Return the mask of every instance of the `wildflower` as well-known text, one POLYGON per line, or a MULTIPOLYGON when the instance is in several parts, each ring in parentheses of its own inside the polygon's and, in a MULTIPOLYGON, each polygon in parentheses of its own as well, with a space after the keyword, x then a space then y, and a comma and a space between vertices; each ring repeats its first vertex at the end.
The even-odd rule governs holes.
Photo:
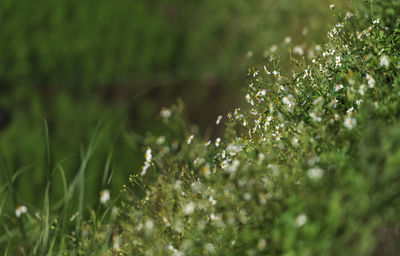
POLYGON ((100 193, 100 201, 102 204, 106 204, 109 200, 110 198, 110 194, 109 190, 102 190, 100 193))
POLYGON ((23 205, 19 205, 19 207, 18 205, 15 211, 15 214, 17 218, 20 218, 23 213, 24 215, 27 211, 27 207, 23 205))
POLYGON ((144 227, 145 225, 145 231, 148 233, 152 232, 152 231, 154 227, 154 223, 150 220, 148 220, 146 221, 144 227))
POLYGON ((373 24, 379 24, 380 23, 380 19, 378 18, 379 19, 375 19, 373 22, 373 24))
POLYGON ((293 95, 289 94, 289 95, 282 98, 282 102, 290 109, 293 107, 294 107, 295 104, 293 95))
POLYGON ((160 116, 163 118, 169 118, 171 116, 172 112, 168 109, 164 107, 160 112, 160 116))
POLYGON ((295 54, 302 55, 304 54, 304 52, 303 48, 299 46, 295 46, 293 49, 293 51, 295 54))
POLYGON ((216 200, 214 200, 214 199, 211 195, 209 198, 209 203, 210 201, 211 205, 216 205, 216 200))
POLYGON ((215 142, 215 146, 218 147, 219 147, 221 140, 220 138, 216 138, 215 142))
POLYGON ((330 4, 329 7, 332 11, 335 7, 335 5, 334 4, 330 4))
POLYGON ((253 51, 249 50, 246 54, 247 59, 248 58, 251 58, 253 55, 253 51))
POLYGON ((370 88, 374 88, 376 82, 374 78, 369 74, 366 74, 366 78, 369 86, 370 88))
POLYGON ((146 162, 150 162, 152 159, 152 153, 151 148, 148 148, 146 151, 145 156, 146 162))
POLYGON ((380 66, 387 68, 389 65, 389 60, 387 56, 385 55, 383 55, 380 59, 380 66))
POLYGON ((194 137, 194 135, 189 135, 191 136, 188 136, 187 140, 187 144, 190 145, 194 137))
POLYGON ((322 120, 322 118, 318 116, 316 116, 318 115, 314 112, 310 113, 309 115, 313 120, 313 121, 317 122, 321 122, 322 120))
POLYGON ((149 163, 145 163, 145 164, 142 168, 141 176, 143 176, 147 173, 147 169, 151 166, 150 165, 149 163))
POLYGON ((274 53, 277 51, 278 47, 276 45, 272 45, 270 48, 270 50, 273 54, 274 53))
POLYGON ((340 56, 336 56, 336 67, 341 67, 342 66, 341 61, 341 57, 340 56))
POLYGON ((73 214, 72 213, 72 217, 71 215, 70 221, 72 221, 76 219, 76 218, 79 214, 79 212, 77 212, 73 214))
POLYGON ((360 96, 361 94, 363 96, 365 93, 365 86, 366 85, 362 84, 359 89, 360 96))
POLYGON ((222 119, 222 115, 219 115, 216 121, 216 124, 219 125, 222 119))
POLYGON ((342 89, 343 87, 343 85, 341 84, 337 84, 335 87, 335 91, 338 91, 342 89))
POLYGON ((345 19, 348 19, 354 16, 355 15, 351 12, 347 12, 345 16, 345 19))
POLYGON ((317 167, 316 167, 309 169, 307 172, 308 177, 311 179, 317 179, 321 178, 323 174, 323 170, 317 167))
POLYGON ((286 37, 284 40, 285 43, 288 44, 292 41, 291 37, 286 37))
POLYGON ((344 122, 344 126, 348 129, 350 130, 354 128, 356 125, 356 119, 354 118, 352 118, 348 116, 345 120, 344 122))
POLYGON ((295 222, 296 222, 296 226, 299 228, 305 224, 306 224, 307 220, 307 216, 305 214, 301 214, 297 216, 295 222))
POLYGON ((193 213, 195 209, 195 204, 193 202, 189 202, 189 203, 185 205, 183 209, 183 213, 186 215, 190 215, 193 214, 193 213))
MULTIPOLYGON (((271 74, 268 70, 264 64, 264 67, 263 67, 266 74, 270 75, 271 74)), ((247 96, 247 95, 246 94, 246 96, 247 96)))
POLYGON ((150 166, 152 158, 152 153, 151 148, 148 148, 145 153, 145 162, 143 167, 142 168, 141 176, 144 176, 146 174, 147 170, 150 166))

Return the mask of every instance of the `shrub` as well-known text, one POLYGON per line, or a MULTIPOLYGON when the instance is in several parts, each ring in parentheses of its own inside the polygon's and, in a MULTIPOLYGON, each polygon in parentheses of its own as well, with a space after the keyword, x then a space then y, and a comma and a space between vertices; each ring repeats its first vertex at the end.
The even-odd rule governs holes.
POLYGON ((125 188, 128 194, 131 187, 141 187, 147 195, 139 202, 132 193, 132 203, 124 209, 121 218, 121 234, 117 251, 125 255, 393 255, 400 250, 396 242, 400 223, 396 214, 400 208, 398 180, 400 176, 398 168, 400 147, 399 97, 400 91, 400 36, 399 21, 394 14, 400 11, 399 1, 375 1, 371 6, 371 14, 364 16, 350 12, 339 15, 341 21, 328 32, 328 43, 320 49, 316 49, 312 64, 304 66, 304 72, 287 74, 280 70, 278 59, 272 55, 265 67, 255 67, 250 70, 249 94, 245 96, 250 108, 243 110, 238 109, 227 115, 225 136, 221 139, 217 138, 204 143, 198 134, 192 132, 185 138, 169 131, 184 130, 175 115, 165 115, 166 128, 162 138, 148 137, 147 159, 140 173, 130 177, 131 185, 125 188))

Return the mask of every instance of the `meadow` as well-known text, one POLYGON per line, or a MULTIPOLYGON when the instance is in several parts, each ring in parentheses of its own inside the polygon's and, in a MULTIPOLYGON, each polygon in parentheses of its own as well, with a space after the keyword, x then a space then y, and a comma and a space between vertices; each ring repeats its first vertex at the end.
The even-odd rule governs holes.
POLYGON ((400 2, 396 0, 362 2, 334 1, 330 3, 310 1, 213 1, 199 3, 195 1, 85 1, 7 1, 1 1, 0 18, 4 24, 0 31, 2 51, 0 55, 0 146, 0 192, 0 253, 11 255, 395 255, 399 253, 399 161, 400 29, 400 2))

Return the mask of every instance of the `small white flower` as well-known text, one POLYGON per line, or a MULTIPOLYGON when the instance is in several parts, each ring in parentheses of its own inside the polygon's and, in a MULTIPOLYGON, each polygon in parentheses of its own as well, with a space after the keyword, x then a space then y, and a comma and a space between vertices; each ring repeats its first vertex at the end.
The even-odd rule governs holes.
POLYGON ((366 74, 366 78, 369 86, 370 88, 374 88, 376 82, 374 78, 369 74, 366 74))
POLYGON ((335 7, 335 5, 334 4, 330 4, 329 7, 332 11, 335 7))
POLYGON ((79 212, 77 212, 73 214, 72 215, 70 219, 70 221, 74 221, 79 214, 79 212))
POLYGON ((109 200, 110 198, 110 194, 109 190, 102 190, 100 193, 100 201, 102 204, 106 204, 109 200))
POLYGON ((308 177, 311 179, 317 179, 321 178, 323 174, 323 170, 317 167, 316 167, 309 169, 307 173, 308 177))
POLYGON ((154 223, 150 220, 148 220, 145 222, 145 226, 144 224, 146 232, 150 232, 152 231, 154 227, 154 223))
POLYGON ((209 198, 209 202, 213 205, 216 205, 216 200, 212 197, 214 196, 210 196, 209 198))
POLYGON ((273 44, 270 48, 270 50, 273 54, 274 53, 278 50, 278 46, 274 45, 273 44))
POLYGON ((215 142, 215 146, 218 147, 219 147, 221 140, 220 138, 216 138, 215 142))
POLYGON ((305 214, 301 214, 297 216, 295 222, 296 222, 296 226, 300 228, 302 226, 305 224, 306 224, 307 220, 307 216, 305 214))
POLYGON ((335 87, 335 91, 338 91, 342 89, 343 88, 344 88, 342 84, 337 84, 335 87))
POLYGON ((344 121, 344 125, 347 129, 351 130, 352 129, 356 126, 356 122, 357 123, 355 118, 347 117, 344 121))
POLYGON ((27 211, 27 207, 23 205, 19 205, 19 207, 18 205, 15 211, 15 214, 17 218, 20 218, 23 213, 24 215, 27 211))
POLYGON ((336 56, 336 67, 341 67, 342 66, 341 61, 341 57, 340 56, 336 56))
POLYGON ((293 53, 300 55, 304 55, 304 51, 302 47, 299 46, 295 46, 293 49, 293 53))
POLYGON ((284 40, 285 43, 287 44, 291 43, 292 40, 291 37, 286 37, 284 40))
POLYGON ((216 121, 216 124, 219 125, 222 119, 222 115, 219 115, 216 121))
POLYGON ((145 151, 145 156, 146 162, 150 162, 152 159, 152 153, 151 148, 147 148, 146 153, 145 151))
POLYGON ((313 119, 313 121, 317 122, 321 122, 322 120, 323 119, 314 112, 312 112, 308 115, 313 119))
POLYGON ((147 169, 151 166, 150 165, 149 163, 144 163, 146 164, 142 167, 141 176, 143 176, 147 173, 147 169))
POLYGON ((365 93, 365 86, 366 85, 362 84, 359 89, 360 96, 361 94, 363 96, 365 93))
POLYGON ((160 116, 163 118, 168 118, 170 117, 172 113, 169 109, 165 108, 161 108, 163 109, 160 111, 160 116))
POLYGON ((373 22, 373 24, 379 24, 380 23, 380 19, 378 18, 379 19, 375 19, 373 22))
POLYGON ((183 209, 183 213, 186 215, 190 215, 194 213, 195 208, 195 204, 193 202, 189 202, 189 203, 185 205, 183 209))
POLYGON ((389 60, 387 56, 385 55, 383 55, 380 59, 380 66, 385 67, 387 68, 389 65, 389 60))
POLYGON ((194 137, 194 135, 189 135, 191 136, 188 136, 187 140, 187 144, 190 145, 194 137))

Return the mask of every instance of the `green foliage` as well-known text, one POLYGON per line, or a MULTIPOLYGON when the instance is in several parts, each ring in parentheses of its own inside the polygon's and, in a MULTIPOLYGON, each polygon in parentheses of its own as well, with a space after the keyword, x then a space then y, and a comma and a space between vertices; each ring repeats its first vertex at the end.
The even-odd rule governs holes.
MULTIPOLYGON (((44 160, 37 168, 45 169, 37 179, 46 179, 46 188, 41 207, 23 203, 29 195, 16 193, 16 180, 25 186, 35 183, 35 176, 23 176, 31 169, 22 165, 26 160, 1 156, 5 185, 0 187, 0 222, 5 233, 0 236, 1 249, 11 254, 54 255, 333 255, 390 255, 398 253, 400 190, 398 186, 400 153, 399 95, 400 91, 400 23, 395 14, 400 11, 399 0, 371 2, 366 11, 337 13, 340 22, 329 31, 327 43, 321 47, 316 45, 311 48, 284 43, 292 54, 293 73, 269 50, 266 64, 249 68, 248 106, 236 109, 222 118, 226 128, 221 138, 209 138, 183 120, 185 112, 182 103, 161 111, 162 123, 157 128, 159 132, 149 133, 143 140, 135 134, 123 134, 127 146, 147 144, 145 156, 132 160, 132 166, 143 163, 142 168, 126 178, 122 196, 113 190, 109 201, 111 183, 114 179, 116 159, 130 152, 120 145, 124 115, 116 115, 120 109, 111 107, 101 113, 106 121, 96 132, 85 130, 92 138, 82 146, 80 155, 70 162, 61 158, 68 150, 61 147, 77 140, 63 134, 54 136, 66 140, 52 142, 52 134, 63 131, 68 135, 80 137, 82 125, 93 128, 100 113, 97 100, 88 100, 83 109, 67 96, 55 99, 49 110, 40 99, 28 106, 39 117, 45 108, 57 121, 45 123, 44 139, 20 147, 28 153, 19 156, 44 160), (68 113, 86 111, 91 114, 77 115, 77 119, 56 115, 65 109, 74 109, 68 113), (3 213, 10 193, 16 217, 10 207, 3 213), (68 129, 55 128, 69 122, 68 129), (116 203, 120 195, 123 199, 120 205, 116 203), (304 57, 305 48, 311 61, 304 57), (110 149, 101 143, 115 145, 110 149), (109 138, 106 134, 119 134, 109 138), (92 200, 100 197, 99 203, 92 200)), ((6 136, 6 145, 22 145, 20 134, 43 130, 43 123, 30 122, 20 114, 6 136)), ((243 6, 237 5, 238 10, 247 10, 243 6)))
POLYGON ((372 4, 374 17, 358 17, 349 11, 329 33, 329 41, 322 49, 318 49, 312 62, 303 72, 286 75, 280 71, 274 56, 265 67, 252 69, 248 96, 249 108, 243 111, 238 109, 228 114, 227 131, 223 140, 216 139, 205 145, 197 133, 183 140, 165 132, 166 142, 160 145, 155 138, 150 145, 152 157, 146 162, 142 173, 131 177, 132 187, 140 186, 147 190, 145 199, 124 209, 128 216, 122 219, 120 254, 126 255, 359 255, 393 255, 399 252, 398 244, 389 240, 396 240, 400 222, 396 215, 400 207, 398 182, 399 140, 400 125, 398 96, 400 91, 399 69, 400 63, 399 44, 400 40, 399 23, 387 8, 399 11, 398 1, 385 1, 372 4), (175 139, 180 141, 175 150, 171 143, 175 139))

